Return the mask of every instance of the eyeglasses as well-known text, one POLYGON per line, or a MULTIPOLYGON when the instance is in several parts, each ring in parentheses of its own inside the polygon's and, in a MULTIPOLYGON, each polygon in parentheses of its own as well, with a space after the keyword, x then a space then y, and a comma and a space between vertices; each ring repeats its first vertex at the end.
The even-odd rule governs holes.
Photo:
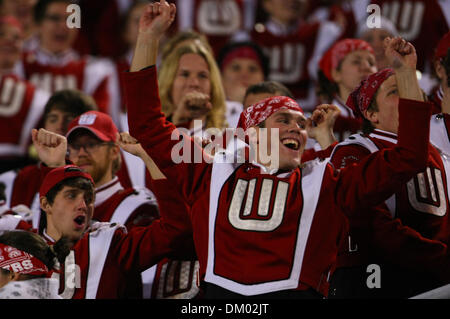
POLYGON ((78 155, 82 147, 86 152, 86 153, 91 154, 97 150, 100 146, 107 145, 114 145, 114 143, 108 142, 89 142, 82 145, 78 144, 69 144, 68 147, 69 154, 74 155, 78 155))

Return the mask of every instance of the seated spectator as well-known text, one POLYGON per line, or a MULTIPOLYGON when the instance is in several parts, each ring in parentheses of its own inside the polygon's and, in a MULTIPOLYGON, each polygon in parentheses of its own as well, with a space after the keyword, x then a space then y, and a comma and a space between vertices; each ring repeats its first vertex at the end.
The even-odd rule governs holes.
POLYGON ((247 39, 254 26, 255 22, 256 7, 258 2, 257 0, 229 0, 225 1, 219 0, 177 0, 168 2, 176 3, 178 7, 178 12, 177 19, 168 32, 169 33, 175 28, 175 32, 186 31, 194 31, 205 35, 212 48, 213 55, 216 57, 223 46, 230 41, 238 41, 247 39))
POLYGON ((34 19, 34 8, 38 0, 23 0, 19 1, 13 0, 2 0, 0 3, 0 15, 5 16, 13 16, 19 21, 22 26, 23 30, 24 50, 28 50, 35 49, 38 44, 37 34, 37 28, 34 19))
POLYGON ((227 101, 227 122, 230 127, 236 127, 240 114, 243 109, 242 104, 246 89, 251 85, 264 81, 268 74, 268 59, 259 46, 251 42, 230 42, 223 47, 219 53, 217 61, 221 71, 224 88, 227 101))
POLYGON ((431 75, 432 67, 431 63, 434 55, 434 51, 440 39, 449 31, 450 21, 450 15, 448 11, 448 5, 447 1, 433 0, 416 0, 412 2, 407 1, 387 0, 370 0, 368 4, 376 4, 380 7, 382 16, 390 20, 395 26, 398 32, 395 36, 399 36, 410 42, 416 49, 418 53, 417 69, 423 74, 431 75))
POLYGON ((66 21, 70 13, 65 9, 73 2, 69 0, 40 0, 35 7, 35 20, 38 27, 39 45, 36 49, 25 53, 22 61, 23 65, 19 74, 37 86, 51 92, 63 89, 77 89, 93 97, 100 111, 110 114, 117 123, 119 119, 119 96, 115 89, 117 79, 114 75, 114 65, 109 59, 97 58, 88 55, 80 56, 72 47, 77 36, 79 28, 68 28, 66 21))
MULTIPOLYGON (((434 106, 433 113, 440 113, 444 111, 442 105, 445 93, 450 90, 450 32, 449 32, 441 39, 436 48, 433 62, 434 66, 435 73, 439 81, 438 87, 434 91, 429 97, 434 106)), ((450 92, 446 93, 450 95, 450 92)))
POLYGON ((390 66, 386 57, 383 43, 385 38, 390 37, 394 37, 398 35, 398 32, 395 26, 391 21, 384 17, 380 17, 380 27, 369 28, 367 25, 367 20, 363 19, 358 26, 356 33, 356 38, 363 40, 370 44, 373 49, 376 62, 377 69, 381 70, 390 66))
POLYGON ((311 112, 317 104, 316 95, 314 89, 314 82, 317 77, 318 62, 326 50, 340 37, 343 30, 342 26, 332 21, 306 22, 307 1, 291 1, 286 5, 281 5, 277 0, 263 0, 262 5, 268 16, 263 26, 253 31, 251 35, 252 40, 264 49, 270 60, 270 69, 268 79, 280 82, 287 86, 293 93, 296 100, 307 112, 311 112))
POLYGON ((0 125, 1 129, 0 140, 0 173, 13 169, 17 169, 34 162, 28 156, 27 151, 30 144, 29 132, 31 128, 37 127, 44 111, 44 106, 50 95, 48 92, 38 89, 29 82, 21 78, 14 74, 15 69, 21 57, 23 44, 23 29, 17 19, 11 16, 0 17, 0 125))
POLYGON ((345 103, 349 95, 358 84, 369 75, 376 72, 377 68, 373 49, 367 42, 357 39, 343 39, 334 44, 324 55, 320 61, 318 76, 318 94, 325 103, 331 103, 339 107, 341 114, 336 122, 335 129, 335 135, 338 141, 343 141, 344 139, 360 130, 361 126, 361 119, 357 119, 353 112, 345 103))
POLYGON ((225 99, 225 95, 219 69, 215 60, 210 51, 201 46, 192 43, 187 46, 179 47, 164 60, 160 68, 159 76, 160 82, 160 89, 163 106, 163 111, 175 125, 193 129, 193 120, 202 120, 202 127, 199 129, 208 128, 217 128, 220 130, 226 127, 226 121, 225 114, 226 110, 225 99))
POLYGON ((69 252, 68 242, 63 237, 51 247, 38 235, 34 233, 23 231, 7 231, 0 235, 0 299, 62 299, 58 294, 59 281, 50 277, 52 272, 56 271, 56 262, 64 262, 65 259, 69 252))

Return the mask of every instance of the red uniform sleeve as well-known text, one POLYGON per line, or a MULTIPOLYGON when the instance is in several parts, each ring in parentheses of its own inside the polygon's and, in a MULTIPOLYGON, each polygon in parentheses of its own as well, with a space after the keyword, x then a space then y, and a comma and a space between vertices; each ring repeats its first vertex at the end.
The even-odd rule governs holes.
POLYGON ((427 272, 446 282, 450 282, 450 260, 447 247, 444 243, 436 240, 431 240, 424 237, 419 233, 410 227, 404 226, 398 218, 393 219, 388 211, 380 207, 377 207, 371 210, 371 226, 372 226, 370 243, 375 252, 384 262, 415 271, 422 271, 427 272))
POLYGON ((207 174, 211 174, 211 166, 202 159, 208 156, 203 151, 189 136, 178 129, 171 123, 167 121, 161 110, 161 104, 158 87, 156 67, 153 66, 138 72, 125 72, 121 74, 121 83, 124 90, 124 98, 128 112, 128 122, 131 135, 137 139, 162 172, 178 190, 188 204, 195 200, 195 194, 206 191, 201 187, 207 187, 206 183, 202 183, 207 174), (184 157, 183 161, 176 163, 175 158, 184 157))
POLYGON ((360 213, 363 209, 377 205, 389 197, 404 183, 411 179, 413 175, 425 170, 429 153, 429 134, 431 111, 431 103, 400 99, 399 108, 400 120, 398 134, 398 144, 391 148, 387 148, 371 154, 359 162, 341 169, 339 173, 335 172, 336 184, 335 200, 348 216, 360 213))
POLYGON ((171 258, 176 255, 187 239, 191 238, 191 234, 185 233, 183 223, 176 219, 178 212, 173 212, 174 218, 169 221, 163 218, 153 221, 150 226, 142 227, 134 227, 128 234, 120 230, 116 231, 114 241, 111 245, 111 249, 113 249, 121 268, 125 272, 136 271, 141 272, 156 264, 165 257, 171 258))
POLYGON ((105 77, 98 86, 95 91, 94 91, 92 96, 96 103, 99 111, 100 111, 104 113, 110 114, 110 95, 108 91, 108 84, 109 78, 105 77))
POLYGON ((340 145, 338 144, 335 148, 334 153, 330 160, 334 167, 338 169, 343 168, 350 165, 354 163, 358 163, 362 159, 367 157, 371 152, 362 146, 358 145, 340 145))
POLYGON ((444 113, 443 112, 445 126, 446 128, 447 136, 450 142, 450 114, 444 113))

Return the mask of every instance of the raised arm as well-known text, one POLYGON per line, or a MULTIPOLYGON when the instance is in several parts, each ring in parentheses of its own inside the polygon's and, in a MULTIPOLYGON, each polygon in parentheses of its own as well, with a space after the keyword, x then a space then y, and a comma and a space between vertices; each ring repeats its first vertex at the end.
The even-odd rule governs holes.
POLYGON ((385 38, 384 42, 385 50, 385 55, 395 71, 397 85, 400 98, 409 99, 419 101, 424 101, 424 97, 420 88, 417 77, 416 72, 417 56, 416 51, 413 45, 400 37, 394 38, 385 38))
POLYGON ((34 129, 32 131, 32 140, 38 154, 39 159, 43 162, 49 167, 58 167, 66 165, 65 159, 67 151, 67 141, 65 137, 56 133, 51 132, 42 128, 38 130, 34 129))
POLYGON ((311 116, 307 121, 306 129, 309 137, 315 139, 320 145, 323 151, 326 149, 336 141, 333 130, 335 122, 340 113, 340 111, 337 106, 330 104, 323 104, 316 107, 311 116))
POLYGON ((117 140, 120 147, 127 152, 133 155, 137 156, 142 159, 146 167, 149 172, 152 179, 155 180, 166 179, 165 175, 161 172, 152 159, 145 151, 139 142, 127 132, 121 132, 118 136, 117 140))
POLYGON ((155 2, 148 5, 142 15, 139 22, 139 31, 137 39, 136 46, 130 69, 131 72, 139 71, 149 66, 155 65, 158 56, 159 42, 161 38, 174 20, 176 12, 176 8, 175 4, 169 4, 164 0, 159 1, 161 2, 155 2))
POLYGON ((175 9, 174 4, 170 5, 165 1, 149 4, 141 18, 138 39, 130 72, 121 73, 121 82, 124 92, 124 97, 127 108, 130 134, 139 141, 143 148, 164 176, 171 180, 186 201, 195 198, 194 191, 203 192, 195 183, 202 181, 205 173, 206 163, 203 159, 205 155, 202 150, 187 134, 170 123, 162 112, 161 101, 159 95, 156 67, 155 66, 159 40, 174 19, 175 9))

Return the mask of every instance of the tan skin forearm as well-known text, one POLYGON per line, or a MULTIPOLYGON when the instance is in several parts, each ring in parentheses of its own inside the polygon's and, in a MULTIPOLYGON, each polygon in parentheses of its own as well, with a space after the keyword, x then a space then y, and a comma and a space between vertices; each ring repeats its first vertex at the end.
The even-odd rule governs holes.
POLYGON ((166 179, 166 177, 159 169, 156 164, 149 155, 145 152, 139 155, 139 156, 143 161, 146 167, 149 172, 152 179, 155 180, 166 179))
POLYGON ((145 68, 156 64, 158 54, 159 44, 159 38, 156 37, 152 37, 148 40, 144 40, 143 37, 139 36, 138 37, 130 69, 130 72, 136 72, 141 70, 145 68))
POLYGON ((322 151, 326 149, 332 144, 336 141, 336 139, 333 133, 333 131, 329 131, 325 134, 320 134, 315 138, 321 147, 322 151))
POLYGON ((394 69, 395 71, 397 86, 400 98, 403 98, 420 101, 424 101, 424 97, 423 95, 417 79, 416 70, 408 67, 402 67, 394 69))

